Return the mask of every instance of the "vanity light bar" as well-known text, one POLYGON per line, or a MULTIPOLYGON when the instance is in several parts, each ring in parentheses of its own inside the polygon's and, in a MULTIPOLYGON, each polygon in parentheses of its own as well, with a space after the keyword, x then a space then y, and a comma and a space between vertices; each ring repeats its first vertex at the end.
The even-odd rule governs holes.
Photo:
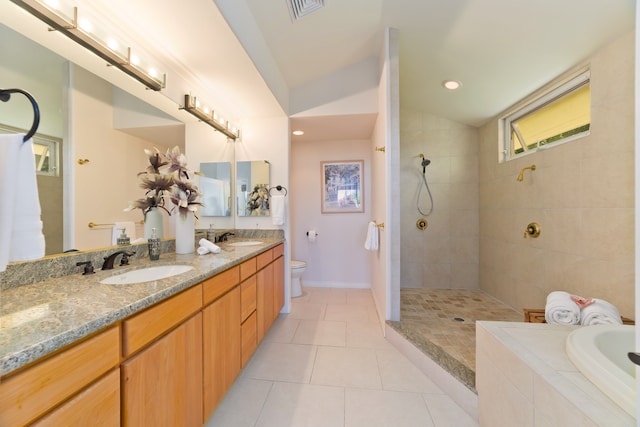
POLYGON ((212 111, 201 109, 197 100, 196 97, 186 94, 185 97, 185 101, 183 109, 185 110, 199 119, 213 127, 234 141, 240 137, 240 131, 241 130, 229 127, 229 122, 224 120, 216 120, 216 114, 212 111))
POLYGON ((155 77, 141 69, 132 63, 131 48, 128 48, 127 58, 122 56, 113 50, 106 44, 91 35, 78 26, 78 9, 74 6, 73 17, 71 23, 67 19, 45 5, 36 0, 10 0, 14 3, 49 25, 55 30, 60 32, 92 52, 112 65, 116 67, 154 91, 159 91, 166 86, 166 74, 162 74, 162 78, 155 77))

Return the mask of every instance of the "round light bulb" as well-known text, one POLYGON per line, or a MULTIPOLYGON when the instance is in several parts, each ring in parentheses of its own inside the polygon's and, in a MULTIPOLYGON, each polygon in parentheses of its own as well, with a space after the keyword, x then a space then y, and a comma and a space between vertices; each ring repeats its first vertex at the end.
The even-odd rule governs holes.
POLYGON ((113 38, 109 38, 107 41, 107 45, 111 50, 116 51, 119 49, 119 45, 117 41, 113 38))
POLYGON ((78 21, 78 27, 84 31, 87 32, 91 32, 93 29, 93 27, 90 21, 89 21, 85 18, 80 18, 78 21))
POLYGON ((442 83, 442 84, 446 89, 451 90, 455 90, 461 87, 461 82, 453 80, 447 80, 442 83))

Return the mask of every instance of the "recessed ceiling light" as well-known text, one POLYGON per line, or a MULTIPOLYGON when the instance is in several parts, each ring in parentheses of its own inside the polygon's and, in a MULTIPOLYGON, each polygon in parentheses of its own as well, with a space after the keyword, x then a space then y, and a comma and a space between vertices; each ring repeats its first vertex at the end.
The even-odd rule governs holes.
POLYGON ((304 134, 304 131, 300 130, 296 130, 292 132, 294 134, 292 135, 300 136, 304 134))
POLYGON ((453 80, 446 80, 442 82, 442 84, 445 88, 451 90, 455 90, 462 86, 461 82, 453 80))

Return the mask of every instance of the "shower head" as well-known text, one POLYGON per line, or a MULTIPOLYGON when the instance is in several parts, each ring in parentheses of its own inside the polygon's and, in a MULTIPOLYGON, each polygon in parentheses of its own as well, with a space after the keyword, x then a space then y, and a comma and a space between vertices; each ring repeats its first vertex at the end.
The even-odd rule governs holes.
POLYGON ((431 162, 429 159, 425 158, 423 154, 420 154, 422 170, 423 174, 423 176, 426 172, 426 166, 428 166, 431 162))

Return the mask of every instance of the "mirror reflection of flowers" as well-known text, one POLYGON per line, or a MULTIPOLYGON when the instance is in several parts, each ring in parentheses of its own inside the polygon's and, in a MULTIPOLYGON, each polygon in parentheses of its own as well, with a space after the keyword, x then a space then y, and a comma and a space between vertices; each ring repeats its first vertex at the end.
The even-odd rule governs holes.
POLYGON ((153 208, 160 208, 166 211, 169 215, 176 209, 183 218, 190 212, 196 213, 197 207, 203 204, 198 200, 201 195, 197 187, 190 182, 189 173, 200 174, 199 172, 188 171, 186 156, 180 152, 179 146, 175 146, 164 155, 156 148, 154 150, 145 149, 150 164, 145 171, 138 174, 141 180, 140 187, 146 190, 144 198, 129 202, 129 207, 124 210, 129 211, 140 208, 145 216, 153 208), (174 205, 170 212, 165 206, 165 191, 174 205))

